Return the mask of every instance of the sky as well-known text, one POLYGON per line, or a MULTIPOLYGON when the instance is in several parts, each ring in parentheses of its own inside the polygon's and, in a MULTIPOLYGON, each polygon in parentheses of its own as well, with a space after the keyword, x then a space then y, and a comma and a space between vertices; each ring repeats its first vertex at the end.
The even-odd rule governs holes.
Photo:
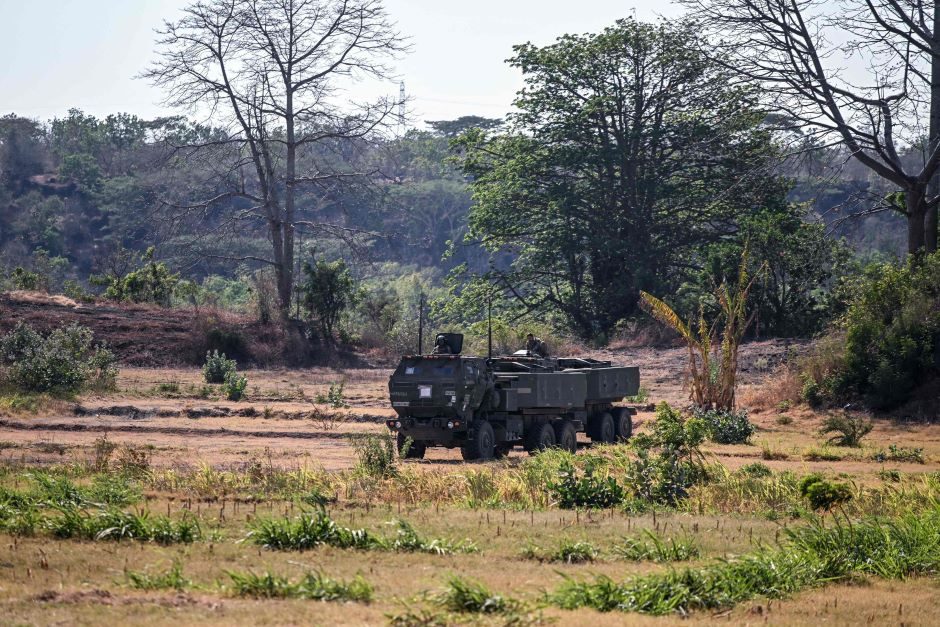
MULTIPOLYGON (((162 92, 136 77, 154 59, 154 30, 165 20, 173 20, 191 0, 0 0, 0 115, 10 113, 44 120, 63 115, 72 107, 97 116, 126 111, 147 118, 174 112, 161 104, 162 92)), ((632 16, 643 21, 678 15, 682 11, 667 0, 577 0, 385 0, 386 9, 404 34, 410 37, 413 50, 396 65, 399 77, 405 84, 412 124, 419 126, 423 120, 453 119, 462 115, 502 116, 510 110, 513 97, 522 84, 519 72, 505 64, 514 44, 529 42, 544 46, 565 33, 597 32, 621 17, 632 16)), ((386 94, 397 95, 398 82, 385 86, 386 94)))

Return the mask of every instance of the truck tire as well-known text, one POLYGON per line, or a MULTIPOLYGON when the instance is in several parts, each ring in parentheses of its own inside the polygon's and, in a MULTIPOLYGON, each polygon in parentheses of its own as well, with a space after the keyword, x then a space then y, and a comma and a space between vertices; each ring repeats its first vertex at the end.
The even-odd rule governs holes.
POLYGON ((609 444, 615 442, 617 435, 615 421, 612 415, 608 412, 603 412, 596 415, 593 420, 592 431, 590 435, 592 442, 597 443, 609 444))
POLYGON ((397 449, 400 457, 407 459, 422 459, 425 457, 426 449, 426 443, 419 441, 412 441, 406 453, 403 454, 407 437, 403 434, 399 432, 397 436, 397 449))
POLYGON ((529 452, 529 455, 533 455, 548 448, 555 446, 555 431, 549 423, 544 422, 541 424, 534 424, 530 430, 526 431, 525 438, 525 450, 529 452))
POLYGON ((555 438, 557 447, 573 454, 577 452, 577 432, 572 422, 568 420, 562 420, 554 423, 555 438))
POLYGON ((632 419, 633 411, 628 408, 615 408, 614 420, 616 429, 616 437, 617 441, 622 442, 627 441, 632 435, 632 419))
POLYGON ((495 452, 495 436, 494 431, 491 425, 488 421, 482 421, 476 426, 472 437, 465 442, 461 448, 462 458, 467 461, 480 460, 490 460, 494 458, 495 452))

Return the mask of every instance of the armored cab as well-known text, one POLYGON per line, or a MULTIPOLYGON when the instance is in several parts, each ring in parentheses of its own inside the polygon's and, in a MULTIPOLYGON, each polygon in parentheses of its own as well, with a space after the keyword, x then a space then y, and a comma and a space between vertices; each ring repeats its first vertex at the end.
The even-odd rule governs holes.
POLYGON ((632 430, 632 409, 614 405, 637 392, 639 387, 639 369, 634 367, 615 367, 608 362, 579 358, 547 358, 533 356, 524 351, 509 356, 485 358, 460 355, 463 337, 458 334, 442 334, 435 344, 438 354, 404 356, 389 380, 390 399, 397 416, 386 424, 396 433, 402 455, 422 458, 428 446, 460 447, 465 459, 485 459, 502 456, 519 444, 532 453, 555 445, 576 452, 578 432, 585 432, 594 442, 612 442, 630 437, 632 430))

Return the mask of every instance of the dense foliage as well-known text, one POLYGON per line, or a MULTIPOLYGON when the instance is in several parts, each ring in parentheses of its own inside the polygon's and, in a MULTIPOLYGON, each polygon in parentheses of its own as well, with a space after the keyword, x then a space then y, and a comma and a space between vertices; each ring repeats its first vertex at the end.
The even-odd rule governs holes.
POLYGON ((76 324, 56 329, 44 337, 27 324, 21 322, 15 329, 0 339, 0 383, 5 383, 25 392, 48 392, 69 394, 78 392, 87 387, 106 388, 113 386, 117 375, 115 356, 106 347, 94 343, 93 333, 88 329, 76 324))
POLYGON ((703 246, 736 233, 738 220, 755 208, 780 205, 787 191, 784 182, 766 173, 773 153, 769 133, 760 126, 763 117, 748 90, 731 86, 721 64, 705 57, 693 22, 664 22, 653 25, 623 19, 597 35, 565 35, 549 46, 519 45, 510 63, 521 70, 527 83, 514 102, 519 111, 510 118, 510 132, 492 136, 476 130, 462 136, 463 170, 473 177, 474 206, 469 217, 470 235, 507 263, 495 263, 491 278, 526 310, 558 310, 576 334, 588 339, 611 331, 620 320, 635 313, 641 290, 661 293, 672 290, 703 246))
POLYGON ((870 265, 863 275, 851 284, 849 290, 853 295, 846 314, 831 338, 820 342, 813 353, 802 362, 803 396, 809 403, 838 402, 851 398, 862 398, 873 407, 883 409, 893 408, 908 400, 917 387, 938 375, 937 347, 940 343, 940 254, 913 257, 904 263, 883 263, 870 265))

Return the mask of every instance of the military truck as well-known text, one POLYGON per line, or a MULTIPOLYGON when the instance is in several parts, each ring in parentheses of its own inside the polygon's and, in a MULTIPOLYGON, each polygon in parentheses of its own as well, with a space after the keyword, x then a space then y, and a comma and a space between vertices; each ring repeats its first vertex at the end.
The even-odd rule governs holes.
POLYGON ((635 367, 613 367, 610 362, 575 357, 561 358, 539 357, 522 350, 510 356, 484 357, 462 355, 463 335, 443 334, 445 346, 436 354, 405 355, 389 379, 390 401, 397 415, 385 424, 396 434, 400 453, 407 458, 423 458, 428 447, 460 448, 464 460, 482 460, 503 457, 516 446, 521 446, 531 454, 555 446, 575 453, 577 447, 577 433, 584 431, 593 442, 609 443, 628 439, 632 433, 633 409, 614 405, 625 397, 637 394, 639 387, 639 369, 635 367))

